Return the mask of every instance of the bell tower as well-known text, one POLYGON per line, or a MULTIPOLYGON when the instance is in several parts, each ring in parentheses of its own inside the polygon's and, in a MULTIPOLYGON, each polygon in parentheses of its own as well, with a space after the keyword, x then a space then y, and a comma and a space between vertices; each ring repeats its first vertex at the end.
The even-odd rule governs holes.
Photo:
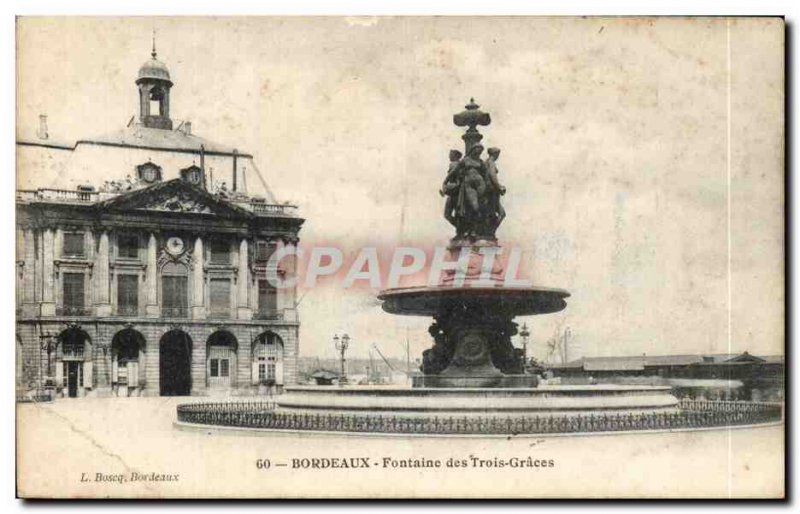
POLYGON ((170 90, 173 84, 168 70, 165 64, 157 59, 157 55, 154 36, 151 58, 140 67, 136 81, 139 91, 139 99, 140 103, 139 116, 140 123, 146 127, 167 130, 172 130, 172 121, 169 114, 169 106, 170 90))

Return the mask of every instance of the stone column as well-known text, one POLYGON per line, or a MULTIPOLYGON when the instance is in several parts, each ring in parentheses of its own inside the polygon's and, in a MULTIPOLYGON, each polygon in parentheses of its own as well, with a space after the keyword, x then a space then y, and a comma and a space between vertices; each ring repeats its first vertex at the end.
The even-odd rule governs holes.
POLYGON ((244 320, 252 319, 252 310, 249 306, 248 298, 250 283, 250 272, 248 262, 248 241, 244 237, 240 243, 238 255, 238 268, 237 291, 237 318, 244 320))
POLYGON ((110 246, 108 232, 102 231, 99 238, 94 274, 95 282, 95 297, 96 315, 104 317, 111 315, 110 289, 110 246))
POLYGON ((23 283, 21 292, 23 299, 23 315, 27 317, 36 316, 35 283, 36 257, 35 250, 35 231, 29 227, 24 230, 24 248, 23 283))
POLYGON ((146 258, 145 292, 146 302, 145 313, 146 317, 150 317, 155 318, 159 317, 160 313, 158 302, 157 285, 158 278, 157 245, 155 234, 152 233, 149 235, 146 258))
MULTIPOLYGON (((296 284, 291 287, 281 288, 278 290, 279 308, 282 309, 285 321, 298 321, 296 306, 296 284)), ((281 267, 284 271, 283 281, 288 282, 296 282, 297 256, 293 253, 283 258, 281 267)), ((296 244, 293 242, 287 242, 283 244, 288 249, 296 251, 296 244)))
POLYGON ((55 293, 54 254, 54 230, 47 228, 43 230, 42 243, 42 293, 41 316, 52 316, 56 314, 55 293))
POLYGON ((192 319, 206 319, 205 305, 204 284, 204 268, 203 270, 204 257, 203 252, 204 252, 202 239, 198 236, 195 240, 194 250, 192 258, 193 260, 193 277, 192 300, 192 319))

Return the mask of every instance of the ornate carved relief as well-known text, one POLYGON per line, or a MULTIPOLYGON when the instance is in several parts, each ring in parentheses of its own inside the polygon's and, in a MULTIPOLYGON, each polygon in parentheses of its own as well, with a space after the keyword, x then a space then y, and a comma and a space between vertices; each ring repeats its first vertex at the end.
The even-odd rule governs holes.
POLYGON ((185 212, 209 214, 213 213, 212 209, 206 204, 199 201, 189 193, 183 190, 178 190, 161 198, 154 199, 153 203, 147 204, 144 208, 151 210, 171 212, 185 212))

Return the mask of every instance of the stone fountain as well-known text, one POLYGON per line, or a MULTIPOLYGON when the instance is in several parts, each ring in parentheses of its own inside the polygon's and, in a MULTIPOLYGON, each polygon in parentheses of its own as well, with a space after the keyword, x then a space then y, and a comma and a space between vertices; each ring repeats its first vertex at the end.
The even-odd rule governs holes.
POLYGON ((505 279, 506 266, 495 234, 506 215, 501 202, 506 189, 500 184, 497 165, 500 149, 489 148, 484 161, 482 137, 477 127, 490 125, 491 118, 471 99, 464 111, 454 116, 455 125, 467 128, 462 137, 465 151, 451 150, 449 168, 439 193, 445 198, 444 218, 456 229, 447 249, 449 261, 460 263, 447 268, 435 284, 384 290, 378 295, 384 311, 391 314, 434 318, 429 330, 433 340, 433 346, 423 353, 422 373, 413 379, 412 387, 350 386, 328 387, 300 386, 286 387, 287 393, 278 399, 278 415, 324 416, 332 421, 343 416, 365 416, 365 423, 385 423, 384 416, 405 416, 437 423, 441 419, 475 419, 517 416, 587 416, 623 413, 627 415, 676 412, 678 402, 667 387, 605 385, 571 386, 538 385, 536 375, 526 373, 522 351, 514 348, 511 339, 517 332, 515 317, 559 312, 566 307, 567 291, 553 288, 508 285, 505 279))
POLYGON ((454 226, 456 233, 447 249, 450 261, 455 262, 462 258, 465 265, 461 270, 447 269, 438 285, 383 290, 379 296, 384 310, 391 314, 433 317, 434 321, 429 330, 435 345, 423 355, 422 376, 415 378, 414 387, 536 387, 536 375, 525 374, 522 352, 512 346, 511 337, 517 334, 516 316, 552 313, 564 309, 569 292, 559 289, 536 287, 509 287, 505 285, 505 268, 501 248, 494 234, 506 215, 500 200, 506 190, 499 182, 497 166, 500 150, 492 147, 486 160, 480 159, 485 147, 481 144, 483 137, 476 127, 491 124, 491 118, 471 99, 464 111, 454 116, 454 125, 468 128, 462 137, 466 151, 451 150, 449 168, 440 192, 446 199, 444 217, 454 226))

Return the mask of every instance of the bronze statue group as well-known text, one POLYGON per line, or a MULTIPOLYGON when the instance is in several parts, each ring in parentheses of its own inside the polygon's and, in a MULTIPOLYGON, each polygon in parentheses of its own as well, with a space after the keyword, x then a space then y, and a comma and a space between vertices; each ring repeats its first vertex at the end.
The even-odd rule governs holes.
POLYGON ((456 239, 494 239, 496 230, 505 217, 505 212, 501 204, 500 198, 507 190, 498 182, 498 171, 496 163, 501 150, 493 147, 488 149, 486 161, 480 158, 485 147, 478 143, 470 147, 465 157, 459 150, 451 150, 449 155, 450 163, 447 175, 440 190, 440 194, 447 197, 444 210, 444 216, 456 229, 456 239))

